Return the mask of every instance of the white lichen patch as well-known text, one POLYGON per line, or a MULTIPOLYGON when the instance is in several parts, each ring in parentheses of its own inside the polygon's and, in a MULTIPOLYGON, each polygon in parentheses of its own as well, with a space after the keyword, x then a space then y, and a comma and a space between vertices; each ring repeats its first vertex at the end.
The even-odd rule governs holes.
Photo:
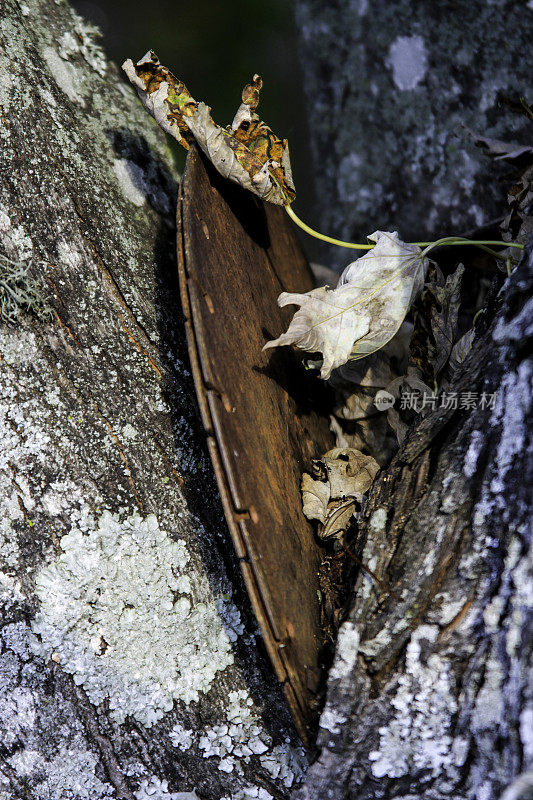
POLYGON ((216 607, 225 630, 231 642, 235 642, 239 636, 244 633, 244 626, 242 623, 239 610, 229 598, 221 598, 216 601, 216 607))
POLYGON ((236 791, 231 793, 231 797, 225 796, 220 799, 222 800, 273 800, 272 795, 263 787, 255 786, 249 784, 248 786, 242 787, 236 791))
POLYGON ((176 723, 170 732, 170 738, 173 746, 183 751, 189 750, 192 746, 193 742, 193 729, 185 729, 180 723, 176 723))
POLYGON ((428 63, 426 46, 422 37, 418 35, 412 36, 400 36, 391 44, 387 64, 392 69, 394 82, 401 91, 414 89, 425 77, 428 63))
POLYGON ((75 527, 61 539, 62 554, 57 561, 41 570, 36 579, 36 591, 41 603, 40 611, 32 624, 36 638, 35 651, 48 659, 53 653, 63 668, 74 676, 75 683, 84 687, 91 701, 96 705, 108 698, 111 716, 120 723, 130 714, 148 728, 171 709, 175 700, 188 704, 210 689, 216 674, 233 663, 230 639, 223 627, 214 601, 194 603, 191 597, 180 594, 181 580, 188 569, 189 556, 184 541, 174 541, 160 528, 154 514, 145 518, 135 515, 122 520, 106 511, 94 528, 85 533, 75 527))
POLYGON ((138 790, 134 794, 135 800, 199 800, 198 796, 195 791, 175 792, 170 792, 167 780, 160 780, 156 775, 152 775, 147 779, 143 779, 138 790))
POLYGON ((525 361, 520 365, 517 373, 511 373, 503 377, 501 388, 492 420, 493 424, 500 420, 500 402, 505 402, 505 413, 503 417, 503 426, 498 446, 496 461, 498 473, 492 482, 491 489, 494 493, 505 492, 504 478, 513 464, 515 456, 523 450, 527 434, 527 420, 531 410, 533 387, 533 371, 530 363, 525 361))
POLYGON ((9 480, 4 473, 0 473, 0 491, 3 501, 0 505, 0 552, 2 555, 2 562, 4 569, 11 569, 17 566, 19 554, 19 549, 17 541, 17 534, 13 527, 14 523, 23 520, 24 516, 18 494, 10 485, 9 480))
POLYGON ((73 31, 67 31, 59 38, 59 54, 63 59, 67 60, 74 55, 80 54, 84 59, 102 78, 106 74, 107 65, 105 55, 103 51, 95 41, 95 37, 99 35, 98 29, 80 18, 76 16, 76 23, 73 31))
POLYGON ((30 237, 27 233, 23 225, 12 226, 7 237, 6 238, 9 245, 11 246, 14 257, 22 261, 26 260, 32 257, 34 250, 32 241, 30 237))
POLYGON ((341 732, 343 726, 347 720, 346 716, 338 711, 330 708, 325 708, 320 717, 320 728, 328 731, 333 734, 337 734, 341 732))
POLYGON ((0 571, 0 607, 7 609, 23 605, 25 599, 20 582, 10 574, 0 571))
POLYGON ((0 56, 0 108, 8 109, 11 103, 16 85, 15 77, 11 74, 9 58, 4 56, 0 56))
POLYGON ((113 164, 113 168, 121 189, 125 197, 135 205, 139 207, 143 205, 146 199, 147 191, 147 186, 145 176, 143 170, 135 163, 127 159, 114 159, 113 164))
POLYGON ((121 433, 122 439, 126 441, 133 441, 138 437, 138 432, 130 423, 126 423, 122 428, 121 433))
POLYGON ((349 678, 355 666, 360 640, 359 632, 355 624, 350 621, 345 621, 340 627, 337 640, 335 659, 329 675, 330 681, 335 680, 349 678))
MULTIPOLYGON (((49 436, 36 425, 32 425, 31 421, 37 416, 38 400, 34 398, 17 401, 17 388, 12 385, 0 384, 0 468, 8 477, 12 471, 24 473, 29 462, 45 463, 45 449, 50 440, 49 436)), ((4 364, 30 363, 38 358, 33 334, 19 330, 16 334, 6 329, 0 333, 0 350, 4 364)), ((26 507, 31 509, 31 497, 21 485, 20 495, 26 507)))
POLYGON ((388 628, 383 628, 375 637, 360 644, 359 648, 359 652, 370 658, 375 656, 391 643, 391 634, 388 628))
MULTIPOLYGON (((48 691, 43 692, 43 686, 46 681, 41 664, 32 663, 31 634, 26 622, 20 621, 4 625, 1 632, 0 675, 0 737, 5 749, 4 758, 9 769, 26 788, 27 794, 36 800, 110 800, 116 796, 113 788, 96 775, 97 759, 88 747, 81 731, 81 725, 71 716, 68 725, 58 723, 58 707, 48 691), (54 727, 54 735, 50 736, 50 725, 54 727), (47 744, 43 748, 43 737, 47 744)), ((68 719, 68 703, 64 702, 61 711, 64 719, 68 719)))
MULTIPOLYGON (((272 738, 263 728, 259 714, 246 690, 229 692, 225 721, 208 729, 197 736, 191 731, 186 731, 178 724, 171 732, 170 737, 173 744, 181 749, 188 749, 195 742, 205 758, 218 758, 218 768, 221 772, 243 774, 245 765, 249 763, 251 758, 257 757, 262 768, 274 779, 288 788, 297 784, 302 780, 306 764, 303 748, 293 746, 287 738, 283 743, 274 745, 272 738)), ((243 796, 258 797, 257 793, 243 796)), ((241 792, 246 790, 241 786, 241 792)))
POLYGON ((116 797, 114 789, 110 784, 104 783, 96 776, 95 771, 97 760, 90 751, 82 751, 65 745, 52 761, 38 764, 46 774, 46 778, 35 787, 35 797, 39 800, 112 800, 116 797))
POLYGON ((53 78, 58 86, 67 96, 71 101, 83 107, 85 103, 81 93, 81 79, 75 66, 61 58, 59 54, 51 47, 45 47, 42 53, 44 59, 53 78))
POLYGON ((485 437, 481 431, 473 431, 470 441, 468 449, 465 456, 465 460, 463 470, 466 477, 470 478, 475 474, 478 458, 482 448, 485 437))
POLYGON ((371 528, 377 532, 383 532, 385 529, 387 518, 387 511, 384 507, 380 507, 374 511, 370 520, 370 524, 371 528))
POLYGON ((0 206, 0 233, 4 233, 8 232, 11 225, 11 220, 9 216, 4 209, 0 206))
POLYGON ((407 648, 405 671, 396 682, 395 692, 391 702, 396 711, 393 720, 387 725, 379 729, 379 748, 369 754, 372 772, 376 778, 395 778, 427 770, 436 778, 449 765, 457 763, 456 755, 453 751, 453 738, 451 734, 451 724, 457 705, 453 690, 453 679, 450 673, 450 666, 445 659, 434 653, 425 661, 422 657, 422 646, 424 641, 433 644, 436 640, 439 630, 437 626, 422 625, 413 634, 407 648))

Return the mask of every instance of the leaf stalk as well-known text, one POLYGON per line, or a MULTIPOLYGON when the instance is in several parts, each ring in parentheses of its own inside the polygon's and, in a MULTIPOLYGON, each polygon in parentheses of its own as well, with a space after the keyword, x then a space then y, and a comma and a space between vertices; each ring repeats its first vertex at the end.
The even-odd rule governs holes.
MULTIPOLYGON (((424 256, 431 250, 438 247, 451 246, 465 246, 470 245, 475 246, 487 252, 497 258, 506 260, 506 257, 490 248, 496 246, 508 248, 509 247, 515 248, 520 250, 524 250, 524 245, 519 243, 510 242, 506 242, 498 240, 472 240, 461 237, 453 236, 448 237, 444 237, 433 242, 419 242, 409 243, 426 249, 422 254, 424 256)), ((376 246, 374 243, 370 244, 365 244, 349 242, 341 240, 328 236, 317 231, 312 228, 299 218, 288 203, 284 207, 287 213, 294 223, 307 233, 315 238, 340 247, 361 250, 369 250, 376 246)))

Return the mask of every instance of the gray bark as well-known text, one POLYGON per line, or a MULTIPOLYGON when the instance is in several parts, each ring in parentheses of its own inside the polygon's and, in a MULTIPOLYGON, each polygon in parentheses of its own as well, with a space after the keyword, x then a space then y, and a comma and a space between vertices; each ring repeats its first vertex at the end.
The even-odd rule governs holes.
MULTIPOLYGON (((320 199, 316 223, 324 233, 357 242, 375 230, 398 230, 405 241, 432 239, 477 228, 500 215, 505 191, 495 178, 494 168, 468 138, 463 125, 486 137, 529 143, 529 121, 511 112, 502 102, 505 97, 530 96, 533 55, 529 43, 533 34, 533 9, 519 0, 499 2, 417 2, 413 0, 342 0, 333 4, 316 0, 297 0, 296 8, 309 118, 317 195, 320 199)), ((341 265, 343 254, 324 247, 322 259, 333 266, 341 265)), ((500 166, 499 175, 509 170, 500 166)))
MULTIPOLYGON (((532 766, 531 597, 533 568, 530 531, 532 473, 531 426, 532 362, 529 356, 533 259, 529 252, 484 315, 485 330, 452 390, 497 393, 495 408, 431 412, 418 422, 389 468, 380 474, 358 524, 359 557, 393 589, 395 596, 383 593, 363 570, 357 579, 347 620, 340 629, 318 741, 320 756, 309 770, 297 800, 393 800, 497 800, 508 786, 505 798, 525 797, 532 777, 515 778, 532 766)), ((505 213, 504 184, 498 186, 498 171, 461 133, 461 122, 493 138, 526 141, 524 122, 498 104, 504 94, 527 94, 532 65, 528 46, 533 14, 519 2, 479 3, 344 2, 332 4, 298 0, 296 6, 313 143, 321 231, 356 241, 375 229, 397 229, 406 240, 468 230, 505 213)), ((323 260, 342 267, 354 258, 333 248, 324 251, 323 260)))
POLYGON ((2 4, 0 27, 0 134, 1 138, 0 267, 13 292, 10 312, 16 323, 1 325, 0 415, 1 611, 0 684, 0 799, 7 800, 146 798, 168 800, 194 788, 202 798, 285 797, 301 776, 302 755, 251 615, 221 511, 195 403, 180 312, 174 244, 176 188, 168 142, 98 47, 92 30, 60 0, 8 1, 2 4), (16 309, 25 292, 31 310, 16 309), (43 297, 53 316, 43 316, 43 297))
MULTIPOLYGON (((63 2, 10 0, 3 5, 0 26, 0 119, 1 153, 0 240, 3 270, 22 260, 54 311, 51 319, 25 312, 0 330, 0 480, 1 502, 0 799, 168 799, 195 788, 202 798, 286 797, 301 777, 302 757, 247 606, 204 449, 180 319, 174 257, 175 186, 167 143, 95 44, 92 32, 63 2)), ((348 620, 341 630, 319 737, 320 757, 309 770, 300 798, 493 798, 531 762, 531 690, 526 687, 528 587, 531 562, 527 486, 532 476, 527 421, 531 394, 531 362, 526 359, 527 303, 533 279, 526 259, 506 284, 457 388, 499 393, 495 410, 430 414, 411 434, 400 455, 378 481, 359 525, 363 560, 392 585, 402 600, 378 594, 365 573, 358 576, 348 620)))
MULTIPOLYGON (((533 391, 533 360, 531 356, 531 299, 533 292, 533 255, 531 247, 484 314, 487 326, 450 391, 496 394, 494 408, 432 410, 416 424, 388 469, 379 474, 357 527, 362 559, 393 590, 394 596, 380 590, 364 572, 358 576, 348 617, 340 629, 334 663, 329 675, 327 703, 321 717, 319 738, 320 756, 307 773, 305 787, 297 794, 298 800, 414 800, 422 797, 426 800, 496 800, 516 778, 533 767, 533 683, 531 679, 533 559, 531 532, 531 486, 533 482, 533 449, 531 443, 531 410, 533 391)), ((508 797, 527 797, 523 790, 508 797)), ((531 771, 525 785, 532 788, 531 771)))

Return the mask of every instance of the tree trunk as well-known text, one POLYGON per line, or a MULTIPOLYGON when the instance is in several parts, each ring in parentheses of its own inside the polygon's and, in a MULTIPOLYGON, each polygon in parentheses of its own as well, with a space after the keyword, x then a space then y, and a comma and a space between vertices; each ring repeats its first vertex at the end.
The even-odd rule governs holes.
POLYGON ((1 446, 2 648, 0 656, 1 799, 173 798, 194 788, 202 798, 285 797, 301 775, 303 755, 253 620, 224 522, 194 397, 180 309, 175 256, 176 186, 168 143, 96 44, 93 31, 60 0, 6 1, 2 6, 0 120, 2 151, 0 229, 2 282, 1 371, 1 446))
MULTIPOLYGON (((505 107, 505 98, 529 97, 533 67, 533 53, 529 43, 533 34, 533 12, 519 0, 483 3, 466 0, 443 3, 422 3, 415 0, 341 0, 332 4, 315 0, 295 0, 310 126, 315 180, 319 202, 317 222, 323 233, 356 242, 375 230, 399 230, 404 241, 432 239, 481 227, 500 215, 505 198, 503 185, 494 179, 495 168, 473 144, 465 128, 491 138, 530 143, 529 121, 505 107)), ((323 248, 323 259, 337 267, 342 261, 337 250, 323 248)), ((500 162, 496 175, 509 171, 500 162)))
MULTIPOLYGON (((364 800, 374 798, 401 800, 496 800, 515 778, 532 767, 531 608, 532 603, 531 490, 533 475, 531 440, 532 361, 529 356, 533 261, 530 251, 505 283, 496 301, 483 313, 484 335, 480 336, 452 391, 477 393, 477 409, 432 410, 417 422, 390 467, 380 474, 358 521, 359 556, 395 593, 384 593, 363 570, 358 576, 348 617, 340 629, 318 741, 320 756, 310 768, 297 800, 364 800), (494 409, 479 401, 483 394, 496 394, 494 409)), ((461 121, 487 136, 525 140, 526 123, 498 104, 505 94, 527 94, 532 63, 524 38, 532 20, 521 3, 492 4, 456 3, 446 15, 439 4, 349 2, 326 6, 312 0, 296 2, 319 193, 321 231, 357 240, 375 229, 398 229, 405 240, 465 231, 504 213, 503 190, 494 167, 461 138, 461 121)), ((533 782, 531 773, 504 798, 521 798, 533 782)), ((332 248, 323 257, 339 266, 354 258, 332 248)))
MULTIPOLYGON (((2 140, 0 219, 2 290, 0 455, 1 505, 0 800, 177 798, 195 788, 201 798, 284 798, 300 780, 304 760, 249 608, 221 512, 195 404, 179 307, 174 245, 176 188, 167 143, 95 44, 93 32, 60 0, 5 1, 1 21, 0 133, 2 140)), ((300 798, 492 799, 531 762, 531 696, 526 680, 530 555, 527 487, 532 475, 527 422, 531 393, 531 361, 526 359, 527 303, 533 281, 532 259, 524 259, 487 315, 486 328, 457 383, 457 391, 497 392, 495 408, 430 413, 419 422, 390 467, 378 480, 359 522, 362 558, 400 597, 379 593, 365 572, 358 577, 348 618, 341 630, 319 737, 320 757, 309 770, 300 798)))
MULTIPOLYGON (((319 736, 320 758, 309 770, 299 800, 347 799, 428 800, 496 800, 517 775, 531 769, 533 716, 531 672, 532 641, 531 628, 533 557, 531 538, 531 493, 533 462, 530 433, 533 366, 531 355, 531 298, 533 291, 533 255, 530 248, 485 314, 487 330, 473 350, 452 390, 459 392, 496 393, 494 408, 431 411, 415 426, 389 468, 378 477, 359 522, 359 536, 364 548, 360 558, 391 587, 395 596, 381 592, 363 571, 357 580, 349 616, 340 629, 319 736)), ((532 787, 531 772, 525 785, 532 787)))
POLYGON ((531 605, 532 601, 531 493, 533 462, 530 433, 533 362, 531 355, 531 297, 533 293, 533 255, 530 249, 502 288, 493 307, 485 311, 487 330, 473 350, 453 391, 496 394, 494 406, 467 410, 433 410, 417 423, 390 466, 377 479, 359 523, 359 536, 364 547, 361 557, 393 590, 395 595, 380 592, 364 572, 358 578, 349 615, 340 630, 319 737, 321 756, 308 772, 301 799, 369 798, 443 800, 496 800, 514 777, 532 767, 531 605))

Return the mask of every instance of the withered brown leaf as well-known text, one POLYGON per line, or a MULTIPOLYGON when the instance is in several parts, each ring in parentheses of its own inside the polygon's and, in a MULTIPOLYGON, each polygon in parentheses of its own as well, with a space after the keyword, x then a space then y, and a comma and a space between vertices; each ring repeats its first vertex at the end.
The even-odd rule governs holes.
POLYGON ((130 58, 123 63, 123 68, 133 85, 137 88, 141 101, 162 128, 188 149, 195 140, 220 174, 265 200, 280 205, 292 202, 295 197, 287 140, 279 138, 256 114, 262 82, 261 76, 255 75, 252 82, 245 87, 242 93, 242 101, 231 126, 224 128, 216 124, 210 116, 210 108, 202 102, 197 102, 191 95, 184 84, 162 65, 153 51, 149 51, 136 65, 130 58))

